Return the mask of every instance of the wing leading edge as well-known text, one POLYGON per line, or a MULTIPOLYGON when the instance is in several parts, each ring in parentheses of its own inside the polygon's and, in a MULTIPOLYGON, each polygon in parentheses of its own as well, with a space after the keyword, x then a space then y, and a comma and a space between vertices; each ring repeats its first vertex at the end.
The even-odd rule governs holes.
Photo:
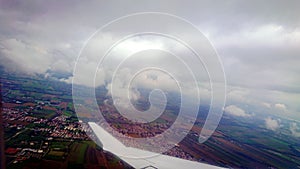
POLYGON ((101 142, 105 151, 108 151, 116 155, 123 160, 135 168, 144 169, 153 169, 160 168, 167 169, 182 168, 213 169, 220 168, 215 166, 214 166, 197 162, 186 160, 178 158, 151 152, 138 149, 130 147, 126 147, 125 145, 115 138, 100 126, 94 122, 88 122, 94 132, 101 142), (138 158, 140 157, 148 157, 146 158, 138 158), (129 158, 131 157, 138 157, 136 158, 129 158))

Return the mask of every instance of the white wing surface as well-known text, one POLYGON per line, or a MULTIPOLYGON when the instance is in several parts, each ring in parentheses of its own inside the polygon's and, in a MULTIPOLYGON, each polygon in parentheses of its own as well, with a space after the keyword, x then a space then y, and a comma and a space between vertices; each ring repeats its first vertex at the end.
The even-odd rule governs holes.
POLYGON ((101 142, 105 151, 108 151, 116 155, 123 160, 135 168, 142 169, 157 169, 155 168, 164 169, 176 169, 176 168, 180 169, 184 168, 189 169, 215 169, 220 167, 214 166, 197 162, 186 160, 178 158, 151 152, 138 149, 137 148, 127 147, 117 139, 107 132, 107 131, 97 124, 93 122, 88 122, 94 132, 101 142), (146 158, 138 158, 140 157, 148 157, 146 158), (136 158, 129 158, 131 157, 138 157, 136 158))

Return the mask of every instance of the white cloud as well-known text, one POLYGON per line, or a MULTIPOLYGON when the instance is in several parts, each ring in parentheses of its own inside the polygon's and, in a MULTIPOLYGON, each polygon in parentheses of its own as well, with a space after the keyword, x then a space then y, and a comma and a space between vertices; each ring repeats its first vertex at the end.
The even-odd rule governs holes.
POLYGON ((50 65, 51 62, 50 55, 47 50, 41 46, 33 44, 28 43, 17 39, 6 39, 1 41, 0 42, 1 46, 3 46, 3 48, 0 52, 1 56, 3 57, 1 62, 6 64, 6 68, 11 71, 21 71, 27 73, 45 73, 50 65))
POLYGON ((242 104, 245 105, 249 105, 250 111, 257 113, 266 113, 275 114, 280 116, 284 116, 292 119, 300 119, 299 108, 299 104, 298 98, 300 97, 300 93, 294 92, 288 92, 277 90, 271 90, 267 88, 265 89, 256 88, 252 88, 236 86, 227 86, 227 99, 226 101, 227 105, 238 105, 242 104))
POLYGON ((278 103, 274 105, 274 107, 280 110, 281 110, 285 111, 286 109, 286 105, 281 103, 278 103))
POLYGON ((262 105, 267 108, 271 108, 271 104, 269 103, 263 102, 262 105))
POLYGON ((269 117, 265 119, 265 125, 267 129, 275 131, 278 129, 279 129, 280 125, 280 121, 278 120, 273 119, 270 117, 269 117))
POLYGON ((230 105, 228 106, 224 109, 225 112, 231 115, 235 116, 244 117, 249 117, 253 115, 248 114, 242 109, 234 105, 230 105))
POLYGON ((297 123, 293 122, 290 124, 290 130, 293 136, 298 137, 300 137, 300 130, 298 126, 297 127, 297 123))
POLYGON ((30 40, 24 40, 13 38, 7 39, 0 39, 0 57, 1 61, 0 64, 4 66, 6 70, 31 74, 45 74, 48 70, 60 72, 72 72, 74 61, 71 59, 72 57, 63 52, 60 51, 71 47, 67 44, 58 44, 57 47, 50 46, 46 46, 30 40))

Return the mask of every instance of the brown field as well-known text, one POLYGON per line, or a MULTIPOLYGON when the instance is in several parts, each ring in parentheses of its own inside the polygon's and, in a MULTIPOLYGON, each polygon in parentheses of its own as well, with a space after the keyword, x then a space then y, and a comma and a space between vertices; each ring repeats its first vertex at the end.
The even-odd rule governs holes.
POLYGON ((48 110, 57 111, 57 109, 53 107, 49 106, 43 106, 43 109, 48 110))
POLYGON ((36 104, 34 103, 24 103, 23 106, 32 107, 36 106, 36 104))
POLYGON ((59 107, 63 108, 65 111, 67 109, 68 103, 66 102, 61 102, 59 105, 59 107))
POLYGON ((6 108, 14 108, 20 106, 20 104, 12 103, 3 103, 3 107, 6 108))

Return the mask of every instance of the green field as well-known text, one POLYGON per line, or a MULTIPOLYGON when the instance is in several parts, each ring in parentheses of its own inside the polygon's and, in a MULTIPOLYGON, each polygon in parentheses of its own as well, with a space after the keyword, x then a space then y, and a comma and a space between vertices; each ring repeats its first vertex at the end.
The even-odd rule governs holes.
POLYGON ((70 154, 71 154, 70 158, 70 162, 77 164, 82 164, 84 163, 85 155, 87 149, 89 145, 87 142, 74 142, 71 146, 70 154))
POLYGON ((67 153, 63 151, 59 151, 51 150, 45 157, 46 159, 55 160, 63 160, 65 157, 67 153))
POLYGON ((56 114, 56 112, 52 110, 35 110, 32 112, 32 116, 35 117, 40 118, 49 119, 53 118, 56 114))
POLYGON ((50 146, 51 149, 67 149, 70 145, 72 143, 68 142, 60 142, 56 141, 58 142, 52 142, 50 146))
POLYGON ((71 111, 63 111, 63 115, 70 117, 71 116, 75 116, 75 114, 71 111))

